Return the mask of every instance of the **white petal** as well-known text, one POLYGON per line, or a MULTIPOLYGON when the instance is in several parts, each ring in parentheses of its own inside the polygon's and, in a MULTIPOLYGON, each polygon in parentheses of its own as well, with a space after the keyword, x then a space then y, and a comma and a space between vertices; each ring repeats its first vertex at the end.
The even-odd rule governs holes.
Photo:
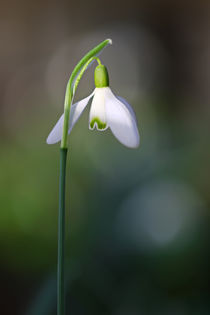
POLYGON ((73 127, 76 123, 86 107, 91 97, 94 95, 95 91, 95 89, 89 96, 80 101, 76 103, 71 106, 71 111, 69 124, 69 128, 68 133, 70 134, 71 131, 73 127))
POLYGON ((133 118, 136 122, 137 124, 137 121, 135 113, 132 107, 131 106, 123 97, 119 96, 116 95, 117 99, 123 103, 125 105, 132 115, 133 118))
POLYGON ((97 130, 102 131, 106 130, 108 128, 106 116, 105 107, 105 101, 106 87, 102 88, 96 88, 95 90, 95 94, 92 101, 89 118, 89 129, 93 130, 96 127, 97 130))
MULTIPOLYGON (((73 127, 78 120, 81 115, 82 114, 90 99, 93 96, 94 92, 92 94, 80 101, 72 105, 71 106, 70 118, 69 123, 69 128, 68 133, 70 134, 71 131, 73 127)), ((47 139, 47 143, 49 144, 53 144, 58 142, 60 141, 62 137, 63 131, 64 113, 62 115, 50 133, 47 139)))
POLYGON ((61 115, 63 116, 61 116, 56 124, 50 133, 46 141, 48 145, 49 144, 53 144, 59 142, 61 140, 63 127, 64 118, 64 114, 61 115))
POLYGON ((106 98, 105 104, 107 121, 110 128, 112 132, 119 141, 127 147, 134 148, 138 147, 140 139, 136 120, 135 113, 131 107, 124 99, 118 98, 112 93, 111 89, 107 90, 105 98, 106 98))

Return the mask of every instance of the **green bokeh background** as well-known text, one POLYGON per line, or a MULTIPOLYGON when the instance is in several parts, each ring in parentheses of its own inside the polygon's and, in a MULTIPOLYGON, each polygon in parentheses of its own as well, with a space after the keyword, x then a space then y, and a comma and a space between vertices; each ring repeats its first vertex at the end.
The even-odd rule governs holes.
MULTIPOLYGON (((210 313, 209 296, 209 255, 210 200, 209 179, 210 170, 209 123, 209 5, 204 1, 195 4, 159 1, 140 2, 133 0, 128 3, 108 2, 98 11, 98 3, 69 2, 29 3, 24 0, 18 3, 2 3, 0 17, 1 28, 0 115, 1 124, 0 155, 0 241, 1 315, 54 315, 56 308, 57 218, 59 162, 59 145, 47 146, 45 142, 47 135, 62 112, 66 82, 76 62, 91 48, 105 38, 113 38, 113 46, 106 49, 100 59, 108 66, 112 90, 127 99, 136 112, 141 138, 140 148, 136 150, 127 149, 117 142, 109 130, 103 133, 88 130, 88 108, 73 130, 69 142, 67 177, 67 197, 66 286, 67 314, 154 315, 204 315, 210 313)), ((93 69, 89 69, 82 81, 75 98, 80 99, 89 94, 94 87, 93 69)))

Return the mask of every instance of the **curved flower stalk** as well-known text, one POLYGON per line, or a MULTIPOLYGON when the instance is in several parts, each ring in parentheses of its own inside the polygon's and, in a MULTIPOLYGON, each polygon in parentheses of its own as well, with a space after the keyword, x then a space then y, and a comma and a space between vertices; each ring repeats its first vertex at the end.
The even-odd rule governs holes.
MULTIPOLYGON (((108 128, 110 128, 115 137, 124 145, 130 148, 137 148, 140 140, 135 113, 132 108, 124 98, 114 95, 109 86, 108 72, 104 66, 100 64, 95 71, 95 82, 96 88, 89 96, 72 105, 70 115, 68 134, 70 134, 75 123, 76 123, 88 104, 89 101, 92 97, 92 102, 89 115, 89 129, 92 130, 95 128, 100 131, 104 131, 108 128)), ((47 138, 47 144, 53 144, 59 142, 62 138, 63 131, 64 113, 60 118, 47 138)))
POLYGON ((64 106, 64 113, 60 118, 55 126, 47 138, 47 143, 52 144, 61 141, 60 158, 59 198, 58 234, 58 258, 57 281, 57 315, 65 315, 64 264, 65 232, 65 186, 68 132, 70 134, 73 127, 85 109, 91 97, 92 101, 89 117, 89 129, 93 130, 95 128, 100 131, 104 131, 109 127, 116 138, 124 145, 131 148, 136 148, 139 144, 139 135, 136 118, 134 112, 131 107, 123 98, 114 95, 109 86, 109 79, 108 72, 105 66, 101 64, 98 56, 106 46, 112 43, 111 39, 107 39, 94 48, 84 56, 74 69, 67 84, 64 106), (99 64, 95 70, 95 89, 89 96, 78 102, 72 105, 73 99, 79 83, 86 70, 95 60, 99 64))
MULTIPOLYGON (((85 71, 91 64, 95 60, 99 62, 98 56, 106 46, 112 43, 111 39, 107 39, 99 44, 85 55, 79 62, 74 69, 71 75, 67 85, 65 97, 64 108, 64 115, 60 121, 61 125, 61 134, 60 141, 61 139, 60 158, 60 166, 59 189, 59 200, 58 223, 58 255, 57 278, 57 315, 65 315, 65 277, 64 272, 65 242, 65 185, 66 171, 67 149, 67 141, 69 122, 69 118, 72 125, 72 119, 73 121, 77 120, 77 113, 70 115, 70 113, 74 113, 74 109, 75 108, 71 109, 72 102, 77 88, 80 80, 83 75, 85 71)), ((80 108, 82 105, 80 103, 80 108)))

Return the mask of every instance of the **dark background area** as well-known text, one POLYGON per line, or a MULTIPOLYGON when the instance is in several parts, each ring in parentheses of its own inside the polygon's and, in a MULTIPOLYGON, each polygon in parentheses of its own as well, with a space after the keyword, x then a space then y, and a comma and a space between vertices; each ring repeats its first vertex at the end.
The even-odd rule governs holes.
MULTIPOLYGON (((210 162, 209 134, 210 128, 210 67, 209 60, 210 10, 208 1, 124 1, 102 2, 66 1, 62 2, 46 1, 7 1, 0 3, 0 184, 0 271, 1 315, 55 315, 56 303, 57 220, 59 156, 59 145, 49 146, 45 143, 47 135, 62 112, 66 83, 74 66, 87 51, 106 38, 112 38, 114 44, 105 50, 100 59, 108 67, 112 91, 127 99, 136 112, 141 136, 141 146, 136 150, 129 150, 116 141, 110 131, 100 133, 88 131, 88 109, 71 133, 68 162, 67 191, 67 256, 66 265, 67 301, 67 314, 154 315, 205 315, 210 313, 209 291, 210 223, 210 162)), ((80 99, 88 95, 94 87, 92 67, 83 78, 75 99, 80 99)))

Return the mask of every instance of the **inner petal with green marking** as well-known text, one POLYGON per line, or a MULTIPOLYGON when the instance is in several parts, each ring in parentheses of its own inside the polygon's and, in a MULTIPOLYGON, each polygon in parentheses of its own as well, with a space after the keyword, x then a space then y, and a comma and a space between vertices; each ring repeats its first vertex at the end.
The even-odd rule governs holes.
POLYGON ((107 128, 107 124, 106 123, 101 121, 98 117, 96 117, 92 119, 90 123, 90 129, 94 129, 95 125, 97 129, 100 130, 105 130, 107 128))
POLYGON ((89 129, 93 130, 95 128, 100 131, 103 131, 107 129, 108 127, 106 116, 105 105, 105 96, 107 89, 107 87, 102 87, 104 88, 96 88, 94 92, 94 96, 92 102, 90 110, 89 121, 89 129))

